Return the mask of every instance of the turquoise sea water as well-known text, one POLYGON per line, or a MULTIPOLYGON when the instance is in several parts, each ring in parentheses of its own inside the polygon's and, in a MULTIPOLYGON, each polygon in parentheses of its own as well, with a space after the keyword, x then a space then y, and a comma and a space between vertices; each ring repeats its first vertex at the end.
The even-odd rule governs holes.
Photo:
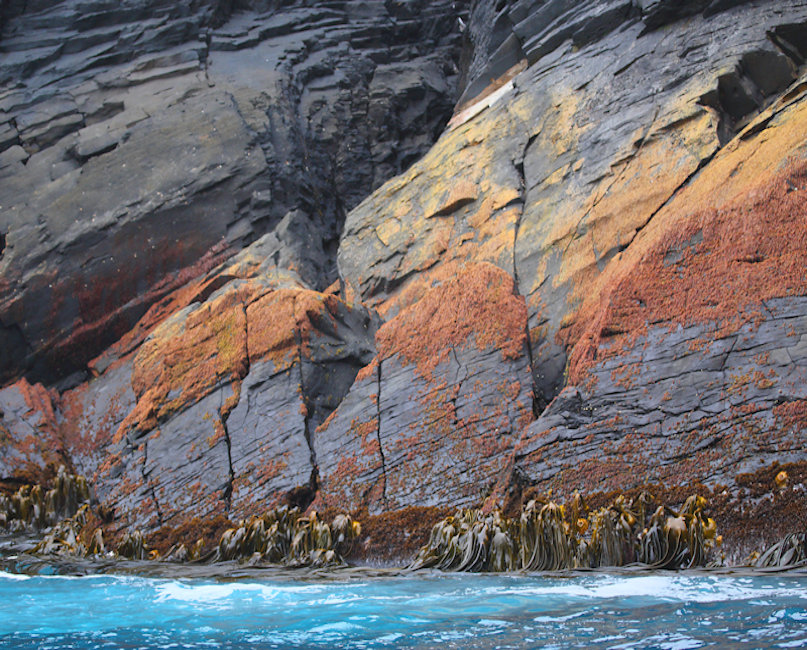
POLYGON ((744 575, 697 573, 602 573, 543 576, 442 575, 438 574, 386 575, 336 572, 332 577, 298 577, 269 573, 230 578, 181 579, 110 575, 74 577, 0 573, 0 647, 5 648, 449 648, 696 648, 713 645, 724 647, 807 647, 807 578, 804 574, 744 575))

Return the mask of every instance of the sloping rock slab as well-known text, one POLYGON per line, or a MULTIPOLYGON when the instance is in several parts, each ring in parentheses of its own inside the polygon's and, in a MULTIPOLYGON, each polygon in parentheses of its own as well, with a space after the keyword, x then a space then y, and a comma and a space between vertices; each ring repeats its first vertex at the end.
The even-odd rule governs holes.
MULTIPOLYGON (((134 525, 151 527, 179 521, 186 516, 203 517, 220 513, 241 516, 276 505, 297 488, 306 487, 313 496, 314 462, 308 432, 322 422, 347 391, 360 367, 371 358, 376 322, 365 310, 342 302, 334 296, 306 290, 275 269, 270 273, 232 279, 201 302, 193 302, 173 314, 151 333, 132 358, 131 383, 137 400, 115 433, 110 459, 95 476, 99 497, 134 525)), ((222 278, 234 270, 231 266, 220 271, 222 278)))
POLYGON ((61 448, 53 400, 55 396, 39 384, 31 385, 24 379, 12 385, 0 390, 0 480, 16 479, 40 482, 48 469, 52 470, 64 461, 64 456, 60 454, 61 448))
POLYGON ((534 483, 564 492, 624 489, 645 483, 681 484, 698 481, 731 486, 739 473, 754 471, 771 462, 787 463, 804 460, 807 425, 807 281, 803 272, 807 262, 807 172, 802 137, 807 111, 805 97, 796 91, 717 157, 707 170, 670 206, 666 219, 650 225, 620 271, 607 278, 602 297, 582 306, 578 322, 585 324, 573 337, 569 375, 571 383, 524 434, 515 464, 534 483), (751 187, 732 196, 732 183, 751 187), (782 159, 791 151, 791 162, 781 169, 782 159))

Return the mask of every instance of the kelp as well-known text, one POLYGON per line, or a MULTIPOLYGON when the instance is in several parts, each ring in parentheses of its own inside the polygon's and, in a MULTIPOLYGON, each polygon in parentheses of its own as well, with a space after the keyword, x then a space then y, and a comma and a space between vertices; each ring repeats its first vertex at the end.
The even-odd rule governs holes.
POLYGON ((185 544, 175 545, 163 556, 149 548, 141 531, 135 530, 126 532, 115 549, 108 549, 101 528, 97 528, 87 537, 90 519, 89 505, 83 504, 73 516, 64 519, 47 531, 42 541, 34 547, 34 552, 43 554, 82 557, 103 556, 107 558, 146 559, 173 562, 211 561, 215 562, 232 561, 263 562, 294 567, 320 567, 341 565, 361 532, 360 524, 344 514, 337 515, 330 524, 321 520, 315 511, 303 516, 298 509, 285 506, 269 511, 261 516, 253 516, 223 533, 214 552, 203 555, 204 542, 201 538, 189 548, 185 544))
POLYGON ((353 542, 361 534, 360 524, 344 514, 337 515, 330 525, 320 519, 315 510, 305 517, 298 509, 282 506, 259 517, 255 515, 223 533, 215 556, 218 561, 237 560, 262 561, 290 566, 328 566, 342 564, 344 556, 350 552, 353 542))
POLYGON ((90 502, 90 488, 84 476, 69 474, 65 467, 61 465, 53 482, 53 488, 45 489, 39 485, 24 485, 11 495, 0 494, 0 526, 14 532, 22 532, 30 529, 41 530, 52 526, 64 519, 75 515, 80 507, 90 502))
POLYGON ((550 571, 580 568, 616 567, 636 563, 656 568, 673 569, 707 565, 711 548, 719 541, 714 520, 704 515, 705 498, 691 496, 677 512, 666 506, 657 507, 648 517, 649 508, 655 503, 649 494, 643 493, 634 501, 621 496, 607 506, 584 514, 585 505, 577 493, 567 508, 546 499, 529 501, 516 519, 507 518, 499 511, 462 510, 434 525, 428 542, 410 565, 411 569, 435 568, 445 571, 494 572, 519 570, 530 571, 550 571))
POLYGON ((786 569, 807 567, 807 533, 793 533, 786 536, 781 540, 767 549, 756 558, 754 564, 755 568, 778 569, 786 569))

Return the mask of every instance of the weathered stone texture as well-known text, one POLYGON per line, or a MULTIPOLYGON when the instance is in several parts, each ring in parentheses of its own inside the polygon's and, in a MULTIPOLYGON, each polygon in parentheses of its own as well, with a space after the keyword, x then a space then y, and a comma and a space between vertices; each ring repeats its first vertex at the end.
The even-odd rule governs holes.
POLYGON ((526 485, 563 495, 659 483, 727 484, 769 462, 803 462, 807 427, 807 194, 807 0, 533 0, 473 1, 466 19, 463 3, 314 1, 171 4, 153 0, 113 6, 103 0, 85 17, 82 3, 65 0, 35 13, 33 3, 13 3, 0 11, 0 222, 0 380, 13 383, 0 390, 0 479, 29 480, 64 459, 93 478, 98 498, 115 509, 121 526, 173 526, 186 517, 222 514, 240 518, 281 502, 379 512, 410 506, 471 505, 526 485), (461 77, 463 94, 454 115, 432 148, 449 115, 461 77))
POLYGON ((48 469, 52 470, 64 461, 64 456, 60 455, 61 447, 55 409, 53 405, 54 395, 40 385, 31 385, 24 379, 12 385, 0 390, 0 477, 35 481, 46 474, 48 469))
POLYGON ((804 353, 807 336, 807 297, 773 299, 765 303, 765 313, 729 336, 717 336, 714 326, 695 325, 670 332, 667 327, 655 327, 628 350, 591 367, 587 387, 567 387, 524 435, 516 457, 516 466, 534 483, 566 495, 577 489, 610 491, 651 483, 673 485, 699 482, 731 485, 738 473, 754 471, 771 462, 785 463, 804 460, 807 425, 804 408, 807 397, 807 357, 804 353))
POLYGON ((706 16, 700 14, 648 32, 638 13, 626 12, 610 30, 597 31, 594 14, 621 3, 548 3, 533 7, 536 35, 553 9, 552 30, 573 23, 582 31, 590 17, 590 37, 580 43, 567 34, 498 91, 458 114, 434 148, 407 173, 387 184, 348 215, 338 262, 345 278, 371 304, 387 315, 418 298, 434 277, 447 276, 468 260, 489 260, 512 273, 528 303, 535 380, 539 396, 546 404, 563 384, 567 349, 556 337, 606 269, 619 261, 620 255, 667 202, 701 170, 736 132, 798 77, 802 57, 770 36, 791 30, 790 25, 807 24, 807 5, 799 0, 784 3, 754 2, 706 16))
POLYGON ((59 414, 59 427, 63 441, 65 453, 70 460, 75 472, 91 478, 106 458, 115 433, 136 404, 135 394, 131 385, 132 361, 130 357, 104 370, 103 374, 61 395, 58 402, 59 414))
POLYGON ((803 405, 807 380, 803 344, 807 287, 803 270, 807 261, 807 225, 804 125, 807 121, 807 96, 800 85, 750 123, 697 177, 660 211, 616 266, 603 273, 597 286, 580 308, 577 323, 565 332, 570 345, 569 385, 525 434, 517 465, 536 482, 555 485, 563 491, 578 485, 607 489, 651 482, 694 481, 730 484, 738 473, 755 470, 766 463, 802 460, 805 451, 803 405))
POLYGON ((131 382, 137 401, 119 425, 109 450, 115 461, 96 475, 100 499, 128 514, 130 522, 149 527, 180 521, 186 516, 208 516, 221 513, 244 516, 282 502, 296 488, 305 487, 313 493, 316 477, 310 433, 341 401, 359 369, 371 359, 376 321, 362 308, 346 304, 334 296, 302 288, 292 276, 265 261, 255 268, 249 249, 209 275, 207 283, 212 292, 200 301, 193 299, 153 329, 131 358, 131 382), (124 483, 117 478, 122 466, 129 477, 124 483))
POLYGON ((490 264, 474 264, 428 293, 418 302, 382 326, 376 336, 379 356, 363 371, 342 404, 316 432, 314 439, 320 477, 321 499, 330 506, 353 508, 367 507, 372 512, 415 505, 466 504, 477 502, 494 484, 514 446, 519 431, 532 417, 532 399, 526 343, 526 310, 522 299, 514 295, 512 278, 490 264))
POLYGON ((60 0, 56 2, 3 4, 0 40, 0 381, 10 381, 25 373, 30 380, 72 387, 87 378, 86 363, 131 330, 152 304, 264 234, 276 233, 278 262, 320 291, 336 280, 335 251, 345 213, 374 188, 406 167, 429 148, 450 115, 456 88, 460 35, 453 2, 370 3, 354 0, 320 3, 302 0, 290 3, 144 0, 129 2, 60 0))

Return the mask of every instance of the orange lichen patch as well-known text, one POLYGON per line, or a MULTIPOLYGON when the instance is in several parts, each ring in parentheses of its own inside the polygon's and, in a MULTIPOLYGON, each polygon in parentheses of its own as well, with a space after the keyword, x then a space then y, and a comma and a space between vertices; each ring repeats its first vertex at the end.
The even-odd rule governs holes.
POLYGON ((455 277, 425 294, 421 300, 381 327, 376 336, 379 358, 384 359, 397 354, 404 364, 417 364, 419 373, 428 377, 439 363, 445 361, 451 348, 466 345, 472 336, 477 347, 481 350, 491 347, 501 350, 503 359, 515 359, 524 353, 525 338, 526 308, 523 298, 514 294, 514 282, 508 274, 491 264, 470 264, 455 277))
POLYGON ((796 401, 786 402, 778 405, 773 408, 773 412, 777 425, 783 429, 788 430, 807 431, 807 400, 794 400, 796 401))
POLYGON ((300 291, 292 289, 282 289, 264 295, 247 307, 247 320, 249 329, 248 348, 250 364, 262 359, 272 360, 279 370, 287 368, 293 363, 297 348, 296 337, 295 301, 300 291))
POLYGON ((337 323, 336 316, 342 302, 334 296, 312 291, 300 291, 297 296, 294 307, 295 320, 300 339, 301 351, 303 355, 309 355, 311 351, 309 346, 311 335, 314 331, 330 332, 335 330, 337 323))
POLYGON ((37 426, 41 432, 56 435, 59 428, 54 403, 58 403, 58 393, 54 390, 49 390, 39 383, 31 384, 24 377, 14 385, 19 391, 23 397, 27 406, 32 414, 35 413, 40 417, 37 426))
POLYGON ((130 399, 128 395, 128 385, 122 381, 113 391, 108 387, 101 393, 86 383, 60 395, 59 408, 61 413, 60 432, 68 456, 74 459, 81 458, 94 458, 100 461, 106 454, 106 446, 111 442, 118 423, 125 417, 130 407, 130 399))
MULTIPOLYGON (((368 378, 377 373, 379 361, 378 362, 378 357, 375 357, 371 363, 361 369, 357 375, 355 381, 362 381, 368 378)), ((330 416, 326 422, 331 419, 330 416)))
POLYGON ((245 286, 241 291, 227 292, 187 313, 182 312, 162 325, 141 347, 134 360, 132 376, 132 387, 138 399, 137 405, 124 421, 118 431, 118 437, 131 430, 148 431, 173 412, 198 401, 223 381, 244 378, 248 369, 246 316, 243 304, 250 288, 245 286))
POLYGON ((391 320, 402 310, 415 304, 429 291, 434 287, 448 281, 459 273, 465 264, 458 260, 447 260, 430 269, 414 274, 411 278, 394 297, 378 306, 378 312, 386 320, 391 320))
POLYGON ((689 324, 712 322, 719 324, 716 336, 726 335, 759 316, 761 302, 773 298, 807 293, 807 174, 807 162, 800 161, 773 175, 720 208, 710 208, 708 203, 677 222, 647 247, 640 259, 625 265, 596 298, 582 307, 574 324, 564 334, 565 341, 576 343, 570 358, 570 380, 575 383, 595 360, 617 353, 646 332, 652 323, 689 324))
POLYGON ((452 184, 440 194, 432 195, 431 200, 424 203, 424 218, 428 219, 436 216, 447 215, 463 206, 476 200, 479 193, 479 189, 477 184, 464 179, 460 179, 452 184))
MULTIPOLYGON (((465 264, 471 262, 489 262, 504 268, 511 268, 515 227, 521 212, 520 191, 513 186, 501 186, 486 180, 487 190, 480 201, 452 201, 449 209, 444 207, 440 213, 451 217, 432 224, 418 237, 417 245, 407 241, 407 253, 401 265, 401 272, 415 271, 393 295, 378 305, 379 312, 389 319, 402 309, 416 302, 433 285, 451 277, 465 264)), ((455 198, 465 193, 462 189, 466 182, 460 182, 452 192, 455 198)), ((408 222, 406 232, 411 232, 411 226, 408 222)))
POLYGON ((374 482, 367 479, 378 473, 382 466, 381 450, 378 440, 378 419, 353 418, 345 434, 345 451, 339 458, 336 468, 321 479, 321 490, 317 498, 317 503, 323 506, 341 509, 349 509, 367 506, 382 501, 385 477, 379 475, 374 482))
POLYGON ((21 416, 26 424, 23 434, 19 430, 16 435, 0 421, 0 448, 10 463, 14 463, 13 478, 17 481, 34 484, 45 484, 51 479, 59 465, 71 466, 65 452, 61 429, 56 413, 59 396, 55 391, 47 389, 40 384, 31 384, 25 379, 21 379, 10 387, 19 391, 25 402, 28 411, 21 416))
POLYGON ((512 267, 513 227, 517 220, 517 211, 502 215, 502 208, 520 197, 522 182, 516 165, 502 165, 501 161, 513 157, 513 142, 526 142, 532 131, 530 125, 535 116, 510 104, 526 102, 517 96, 512 101, 489 109, 486 120, 474 120, 445 132, 424 158, 403 174, 384 185, 352 213, 340 250, 340 264, 347 279, 355 284, 366 301, 388 317, 410 302, 405 299, 396 305, 397 294, 407 290, 411 283, 421 283, 422 274, 445 264, 486 261, 500 264, 506 268, 512 267), (498 242, 483 249, 488 237, 495 237, 498 242))
POLYGON ((278 370, 286 369, 295 361, 298 350, 305 354, 309 353, 308 345, 311 333, 321 329, 332 331, 337 322, 335 316, 339 309, 341 302, 335 295, 300 289, 280 289, 263 296, 251 304, 247 308, 249 358, 251 363, 260 360, 272 360, 278 370))

